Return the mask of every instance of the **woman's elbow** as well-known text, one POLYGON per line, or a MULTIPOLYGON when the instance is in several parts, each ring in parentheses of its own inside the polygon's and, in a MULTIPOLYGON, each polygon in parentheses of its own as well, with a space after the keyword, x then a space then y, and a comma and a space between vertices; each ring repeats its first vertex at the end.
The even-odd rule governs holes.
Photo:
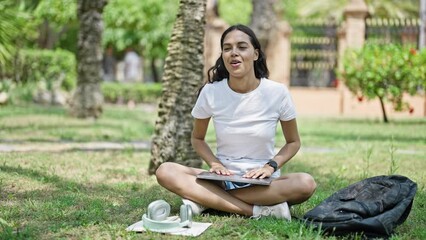
POLYGON ((200 139, 193 136, 191 138, 191 144, 194 149, 197 149, 204 141, 204 139, 200 139))
POLYGON ((296 150, 299 151, 301 147, 301 143, 300 139, 296 141, 295 144, 296 150))
POLYGON ((296 152, 298 152, 300 150, 301 146, 301 142, 298 138, 297 140, 292 141, 288 143, 287 144, 291 146, 292 149, 296 152))

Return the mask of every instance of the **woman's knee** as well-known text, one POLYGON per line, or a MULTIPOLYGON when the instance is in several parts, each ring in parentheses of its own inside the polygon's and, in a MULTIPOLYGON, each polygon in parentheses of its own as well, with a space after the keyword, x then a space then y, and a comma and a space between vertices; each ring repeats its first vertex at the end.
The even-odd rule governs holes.
POLYGON ((299 178, 299 182, 300 186, 301 194, 308 198, 313 194, 317 186, 317 185, 313 177, 310 175, 306 173, 300 173, 299 178))
POLYGON ((175 174, 173 173, 176 168, 177 163, 168 162, 164 162, 158 167, 155 173, 156 179, 157 177, 157 182, 161 184, 165 182, 167 182, 171 180, 175 174))

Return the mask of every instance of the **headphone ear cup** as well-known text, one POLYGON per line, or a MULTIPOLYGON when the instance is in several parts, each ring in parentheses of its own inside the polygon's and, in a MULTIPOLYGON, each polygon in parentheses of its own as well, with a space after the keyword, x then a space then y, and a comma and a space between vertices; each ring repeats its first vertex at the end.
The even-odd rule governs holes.
POLYGON ((181 205, 180 208, 180 215, 181 223, 185 222, 186 221, 188 222, 187 226, 190 227, 191 227, 192 223, 192 209, 190 205, 181 205))
POLYGON ((157 200, 153 202, 151 202, 148 206, 147 214, 147 218, 148 218, 155 221, 162 221, 166 220, 170 213, 171 206, 165 201, 163 200, 157 200))

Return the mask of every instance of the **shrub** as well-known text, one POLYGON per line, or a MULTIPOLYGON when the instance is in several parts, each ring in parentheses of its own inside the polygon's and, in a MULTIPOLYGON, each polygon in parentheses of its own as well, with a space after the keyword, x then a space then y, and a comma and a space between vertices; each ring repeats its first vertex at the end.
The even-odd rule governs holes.
POLYGON ((52 50, 26 49, 20 51, 15 66, 15 81, 23 83, 45 81, 49 90, 51 90, 55 84, 56 85, 67 91, 72 90, 76 85, 76 60, 74 54, 68 51, 62 50, 60 49, 52 50))
POLYGON ((35 83, 18 84, 9 79, 2 79, 0 82, 0 105, 7 104, 17 104, 28 103, 33 101, 33 95, 34 91, 37 87, 35 83))
POLYGON ((131 100, 137 103, 145 102, 146 103, 151 103, 156 102, 162 93, 162 85, 158 83, 128 83, 108 82, 104 82, 101 86, 105 101, 110 103, 127 102, 131 100))
POLYGON ((349 50, 345 55, 343 65, 343 69, 339 74, 344 81, 351 92, 361 98, 365 96, 368 99, 379 98, 382 107, 384 122, 388 122, 384 106, 384 101, 390 101, 393 105, 394 109, 398 111, 411 110, 409 104, 403 101, 403 94, 406 93, 413 95, 417 94, 420 89, 425 89, 426 85, 426 50, 419 52, 417 50, 391 44, 385 45, 366 44, 361 50, 349 50))

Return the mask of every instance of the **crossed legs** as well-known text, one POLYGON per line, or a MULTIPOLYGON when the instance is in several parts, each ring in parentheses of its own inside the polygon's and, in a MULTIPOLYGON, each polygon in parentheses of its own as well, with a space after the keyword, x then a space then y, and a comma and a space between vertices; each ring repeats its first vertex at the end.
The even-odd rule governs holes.
POLYGON ((310 175, 305 173, 295 173, 287 174, 273 181, 270 186, 255 186, 227 191, 221 186, 212 181, 196 179, 196 175, 205 170, 187 167, 173 162, 167 162, 160 165, 156 172, 157 181, 160 185, 183 198, 189 199, 206 207, 247 216, 253 216, 253 205, 272 205, 284 202, 291 204, 296 204, 306 201, 313 193, 316 187, 316 183, 310 175))

